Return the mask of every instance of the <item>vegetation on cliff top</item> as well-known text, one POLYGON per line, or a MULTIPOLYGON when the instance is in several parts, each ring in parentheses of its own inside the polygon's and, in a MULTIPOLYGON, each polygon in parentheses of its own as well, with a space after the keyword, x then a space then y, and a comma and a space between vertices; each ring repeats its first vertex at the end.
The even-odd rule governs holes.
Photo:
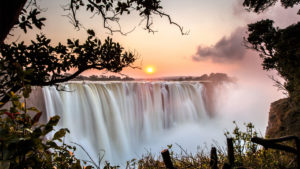
MULTIPOLYGON (((286 90, 293 108, 300 109, 300 52, 300 22, 295 23, 285 28, 274 27, 274 21, 269 19, 265 19, 248 25, 248 30, 249 34, 246 39, 248 47, 257 51, 260 53, 260 57, 263 58, 263 68, 266 70, 276 70, 281 77, 286 81, 282 85, 279 80, 274 79, 277 86, 281 89, 286 90)), ((245 0, 243 4, 249 11, 253 11, 257 13, 263 12, 265 10, 269 7, 275 4, 278 0, 245 0)), ((286 0, 284 1, 280 1, 283 7, 288 8, 294 7, 300 3, 299 0, 294 1, 292 0, 286 0)), ((300 14, 299 10, 298 15, 300 14)))

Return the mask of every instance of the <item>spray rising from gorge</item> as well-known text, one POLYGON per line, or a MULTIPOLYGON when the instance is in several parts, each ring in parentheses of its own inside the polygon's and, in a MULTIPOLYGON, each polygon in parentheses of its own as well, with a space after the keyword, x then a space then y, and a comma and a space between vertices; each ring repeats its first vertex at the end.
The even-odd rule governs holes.
MULTIPOLYGON (((58 85, 60 86, 43 87, 42 91, 44 99, 37 99, 41 97, 37 95, 35 100, 44 100, 47 114, 47 118, 56 115, 62 116, 59 127, 65 127, 70 129, 71 133, 67 137, 65 141, 69 143, 74 142, 82 145, 93 158, 97 160, 97 154, 104 155, 103 161, 106 160, 115 164, 119 164, 133 158, 140 158, 142 154, 149 152, 154 153, 158 153, 169 144, 178 144, 185 148, 190 152, 197 152, 198 146, 209 145, 216 143, 222 145, 224 138, 223 134, 225 129, 230 130, 233 128, 232 121, 235 120, 239 122, 253 122, 263 134, 266 126, 266 119, 258 120, 252 120, 257 114, 261 114, 268 111, 268 103, 261 102, 264 97, 255 97, 258 91, 262 95, 267 95, 264 89, 258 90, 258 86, 232 83, 227 79, 219 78, 224 76, 215 75, 210 77, 215 77, 204 82, 197 79, 187 81, 183 77, 183 81, 168 79, 169 81, 84 81, 71 82, 58 85), (257 104, 258 102, 266 106, 263 107, 257 104), (242 105, 240 100, 244 100, 242 105)), ((86 155, 82 149, 78 147, 76 153, 83 159, 88 159, 86 155)))

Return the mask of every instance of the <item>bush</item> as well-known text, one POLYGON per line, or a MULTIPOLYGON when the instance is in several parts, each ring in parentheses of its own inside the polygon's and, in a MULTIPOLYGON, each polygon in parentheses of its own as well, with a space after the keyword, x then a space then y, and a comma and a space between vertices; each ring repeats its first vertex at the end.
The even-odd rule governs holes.
MULTIPOLYGON (((233 139, 234 150, 235 160, 235 168, 244 167, 244 168, 271 169, 292 169, 297 168, 293 162, 293 157, 282 152, 276 151, 269 149, 267 150, 256 144, 251 142, 251 138, 257 136, 258 134, 254 127, 252 123, 245 124, 245 131, 242 131, 235 121, 233 122, 235 126, 234 130, 230 133, 228 131, 224 133, 226 137, 229 137, 233 139)), ((182 151, 181 153, 177 154, 172 151, 171 146, 169 146, 170 153, 173 164, 175 168, 180 169, 194 168, 201 169, 210 169, 210 156, 201 149, 197 154, 193 154, 189 153, 185 150, 179 145, 182 151)), ((140 159, 135 167, 138 168, 165 168, 164 164, 161 157, 156 158, 150 153, 141 159, 140 159)), ((227 158, 227 154, 223 147, 217 146, 218 158, 218 167, 221 169, 226 161, 228 164, 227 158)))
POLYGON ((235 166, 241 166, 255 168, 271 168, 275 169, 278 168, 285 169, 289 169, 295 168, 295 164, 293 164, 293 157, 289 154, 283 152, 270 149, 266 149, 252 142, 251 143, 251 138, 259 136, 252 123, 245 124, 245 131, 242 131, 235 121, 233 122, 235 127, 232 133, 228 132, 228 131, 224 133, 227 138, 230 137, 233 139, 234 150, 235 160, 235 166))
MULTIPOLYGON (((56 116, 52 117, 46 124, 39 124, 38 122, 41 116, 42 112, 40 112, 35 108, 26 108, 26 104, 19 101, 20 97, 12 92, 10 96, 11 100, 11 106, 9 110, 4 109, 0 111, 0 147, 1 151, 0 156, 0 168, 6 169, 23 168, 37 168, 41 169, 46 168, 57 168, 62 169, 75 168, 82 168, 81 161, 74 156, 73 153, 77 147, 68 145, 63 142, 63 139, 66 133, 69 133, 69 129, 63 128, 54 133, 53 137, 50 139, 45 139, 45 136, 50 134, 59 121, 60 117, 56 116)), ((89 166, 85 168, 92 168, 89 166)))

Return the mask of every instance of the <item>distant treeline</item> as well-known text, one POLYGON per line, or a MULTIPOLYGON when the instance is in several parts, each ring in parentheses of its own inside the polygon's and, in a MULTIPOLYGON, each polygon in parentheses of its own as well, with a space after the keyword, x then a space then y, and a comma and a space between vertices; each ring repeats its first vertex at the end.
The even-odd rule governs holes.
POLYGON ((148 80, 153 80, 172 81, 204 81, 216 83, 223 82, 232 82, 236 80, 224 73, 212 73, 208 75, 206 74, 204 74, 200 76, 184 76, 164 77, 160 78, 144 79, 135 79, 131 77, 127 76, 123 77, 112 75, 107 76, 105 75, 101 75, 97 76, 97 75, 86 76, 80 75, 78 76, 74 79, 72 80, 79 81, 124 81, 130 81, 137 80, 135 81, 148 80))
POLYGON ((103 75, 98 75, 100 76, 95 75, 87 76, 80 75, 75 78, 71 80, 76 81, 86 81, 84 80, 89 81, 131 81, 136 79, 127 76, 123 77, 112 75, 107 76, 103 75))
POLYGON ((158 80, 175 81, 197 81, 206 82, 210 82, 215 84, 225 82, 235 82, 236 80, 235 78, 231 77, 224 73, 212 73, 208 75, 206 74, 204 74, 200 76, 182 76, 168 77, 153 79, 151 80, 158 80))
POLYGON ((217 83, 222 82, 232 82, 236 81, 236 79, 228 76, 227 74, 223 73, 212 73, 208 75, 206 74, 204 74, 200 76, 180 76, 170 77, 158 78, 154 80, 159 80, 176 81, 204 81, 217 83))

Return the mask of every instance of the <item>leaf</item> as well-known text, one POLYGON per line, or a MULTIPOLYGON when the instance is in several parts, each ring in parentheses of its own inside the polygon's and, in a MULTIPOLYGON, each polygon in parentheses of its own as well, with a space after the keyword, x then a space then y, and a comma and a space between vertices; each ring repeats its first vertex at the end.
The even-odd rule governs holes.
POLYGON ((46 123, 45 128, 43 132, 43 135, 45 135, 52 131, 53 130, 53 126, 56 126, 60 119, 60 117, 58 116, 54 116, 52 117, 51 117, 47 124, 46 123))
POLYGON ((32 137, 37 138, 38 138, 42 135, 42 131, 41 128, 36 128, 33 132, 32 137))
POLYGON ((33 124, 37 123, 39 120, 42 114, 42 112, 38 112, 33 118, 33 124))
POLYGON ((12 97, 16 95, 15 94, 12 90, 10 93, 12 97))
POLYGON ((69 45, 73 45, 73 42, 69 39, 67 39, 67 44, 69 45))
POLYGON ((53 141, 48 141, 46 144, 50 146, 51 148, 55 148, 58 149, 60 147, 53 141))
POLYGON ((91 29, 88 29, 87 32, 89 35, 94 36, 95 36, 95 32, 91 29))
POLYGON ((34 107, 31 107, 26 110, 37 112, 39 113, 39 110, 38 109, 34 107))
POLYGON ((60 117, 58 116, 53 116, 53 118, 52 116, 46 126, 48 125, 51 126, 56 126, 60 119, 60 117))
POLYGON ((64 137, 67 131, 66 129, 60 129, 59 131, 54 134, 53 140, 58 140, 63 137, 64 137))
POLYGON ((79 40, 77 40, 79 39, 75 40, 75 46, 78 47, 79 45, 79 40))
POLYGON ((25 128, 25 131, 29 131, 27 132, 32 133, 34 132, 30 129, 28 128, 25 128))

